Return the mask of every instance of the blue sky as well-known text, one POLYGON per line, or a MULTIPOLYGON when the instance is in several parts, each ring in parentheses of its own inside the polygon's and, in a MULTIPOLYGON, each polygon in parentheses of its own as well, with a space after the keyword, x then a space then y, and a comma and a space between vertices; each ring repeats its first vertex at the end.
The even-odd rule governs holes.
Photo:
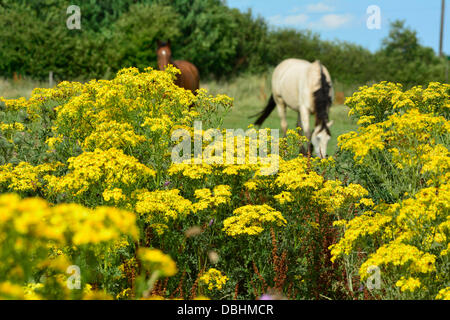
MULTIPOLYGON (((288 27, 299 29, 309 29, 320 34, 322 39, 331 40, 344 40, 359 44, 373 51, 379 49, 382 39, 388 35, 390 22, 398 19, 405 20, 407 26, 417 31, 419 39, 421 44, 431 47, 437 52, 439 47, 439 37, 441 0, 323 0, 319 1, 301 0, 226 0, 229 6, 245 11, 250 7, 254 15, 259 15, 265 18, 271 26, 288 27), (367 10, 370 5, 379 6, 381 19, 380 29, 369 29, 366 24, 369 17, 367 10)), ((450 1, 446 1, 446 6, 444 32, 444 52, 450 56, 450 1)))

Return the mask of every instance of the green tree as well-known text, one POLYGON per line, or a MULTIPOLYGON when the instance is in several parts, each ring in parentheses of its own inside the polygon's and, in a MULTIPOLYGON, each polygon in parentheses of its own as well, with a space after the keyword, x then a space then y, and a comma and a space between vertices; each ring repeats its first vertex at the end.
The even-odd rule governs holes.
POLYGON ((423 84, 430 81, 439 79, 439 75, 437 65, 439 64, 439 60, 432 48, 422 46, 419 42, 417 32, 405 26, 405 21, 395 21, 391 23, 391 28, 388 37, 383 40, 381 51, 377 52, 377 64, 381 71, 380 78, 384 80, 403 83, 409 86, 417 84, 423 84))
POLYGON ((86 28, 79 30, 69 30, 66 26, 66 21, 68 16, 66 12, 69 2, 62 2, 54 0, 43 0, 30 3, 22 1, 3 1, 0 5, 0 74, 10 76, 14 72, 42 79, 48 77, 49 71, 53 71, 57 79, 67 79, 95 77, 102 76, 107 69, 107 62, 104 58, 105 48, 105 37, 86 28))
POLYGON ((117 70, 121 68, 134 66, 143 69, 149 66, 156 68, 156 44, 158 39, 173 39, 180 36, 180 18, 178 13, 172 7, 156 3, 152 4, 144 4, 138 3, 130 7, 129 11, 123 14, 114 24, 111 29, 112 33, 108 47, 108 52, 109 64, 113 70, 117 70))
POLYGON ((120 68, 134 66, 141 69, 150 66, 156 67, 156 39, 171 39, 174 59, 190 60, 200 69, 202 80, 209 77, 226 78, 243 72, 260 73, 276 65, 286 58, 299 58, 311 61, 318 59, 328 68, 333 78, 344 84, 358 84, 383 80, 399 82, 409 85, 426 83, 433 80, 444 81, 444 61, 438 59, 432 49, 422 46, 419 42, 417 32, 406 27, 402 20, 392 23, 389 35, 383 42, 382 48, 375 54, 360 46, 348 42, 324 41, 319 35, 308 30, 299 30, 284 28, 271 29, 264 18, 254 16, 251 11, 243 12, 228 7, 225 1, 217 0, 78 0, 81 11, 81 30, 67 30, 67 7, 72 4, 70 0, 0 0, 0 76, 11 77, 14 72, 41 79, 48 78, 48 71, 53 71, 57 79, 71 79, 108 78, 120 68))

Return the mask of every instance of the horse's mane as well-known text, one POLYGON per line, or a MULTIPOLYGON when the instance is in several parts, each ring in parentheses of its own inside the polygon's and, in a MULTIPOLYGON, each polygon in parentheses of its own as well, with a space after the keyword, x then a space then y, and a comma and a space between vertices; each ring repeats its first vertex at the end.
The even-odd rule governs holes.
POLYGON ((319 62, 320 70, 320 88, 313 93, 315 110, 316 116, 316 127, 320 125, 321 126, 320 131, 325 130, 330 136, 331 134, 327 124, 329 120, 328 110, 331 103, 330 93, 331 85, 329 84, 323 71, 322 65, 319 62))

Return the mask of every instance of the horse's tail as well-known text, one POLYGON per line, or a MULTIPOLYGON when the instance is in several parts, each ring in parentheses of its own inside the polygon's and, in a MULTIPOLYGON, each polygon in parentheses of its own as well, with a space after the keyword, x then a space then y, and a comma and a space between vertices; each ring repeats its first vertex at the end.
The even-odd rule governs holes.
POLYGON ((265 120, 271 113, 274 109, 275 109, 276 105, 273 95, 272 93, 267 105, 264 110, 254 116, 259 116, 259 117, 255 122, 254 124, 260 126, 262 125, 265 120))

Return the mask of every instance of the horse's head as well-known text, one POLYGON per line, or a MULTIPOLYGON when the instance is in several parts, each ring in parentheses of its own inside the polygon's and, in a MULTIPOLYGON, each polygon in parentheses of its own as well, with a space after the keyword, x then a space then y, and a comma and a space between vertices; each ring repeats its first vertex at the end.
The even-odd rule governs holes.
POLYGON ((325 158, 326 156, 327 146, 331 136, 330 128, 333 123, 333 121, 329 121, 331 122, 321 124, 316 126, 311 136, 311 143, 315 151, 317 156, 321 158, 325 158))
POLYGON ((332 104, 333 90, 330 77, 327 70, 323 67, 319 61, 317 61, 312 64, 313 72, 316 76, 318 88, 313 94, 316 117, 316 121, 315 128, 311 136, 311 142, 317 155, 323 159, 326 155, 327 145, 331 137, 330 128, 333 122, 329 120, 329 110, 332 104))
POLYGON ((158 69, 164 71, 169 63, 171 63, 172 56, 170 40, 166 42, 158 40, 157 47, 157 52, 156 50, 157 55, 158 69))

